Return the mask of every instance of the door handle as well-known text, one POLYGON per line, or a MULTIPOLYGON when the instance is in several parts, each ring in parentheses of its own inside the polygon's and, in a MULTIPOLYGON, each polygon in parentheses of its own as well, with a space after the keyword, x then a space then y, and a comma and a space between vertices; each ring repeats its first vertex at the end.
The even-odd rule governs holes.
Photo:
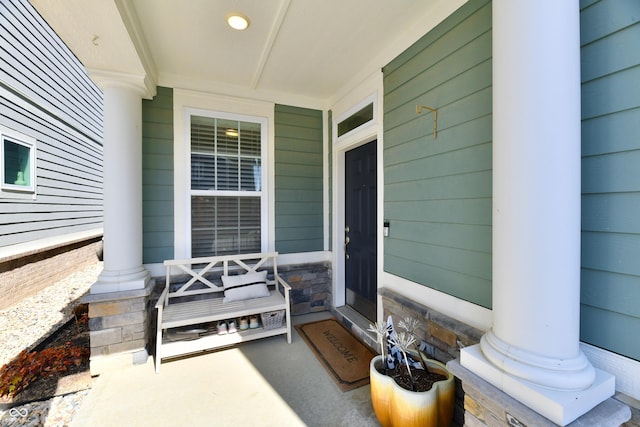
POLYGON ((344 249, 346 259, 349 259, 349 255, 347 251, 347 245, 348 245, 350 241, 350 237, 348 235, 349 231, 350 233, 350 228, 348 224, 345 228, 345 232, 344 249))

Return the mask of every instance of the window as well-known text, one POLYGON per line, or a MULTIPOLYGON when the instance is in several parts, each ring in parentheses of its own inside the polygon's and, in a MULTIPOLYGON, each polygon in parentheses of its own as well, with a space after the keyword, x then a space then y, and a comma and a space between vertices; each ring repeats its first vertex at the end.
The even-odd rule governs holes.
POLYGON ((263 123, 211 116, 199 115, 190 115, 190 169, 191 225, 191 257, 200 257, 242 253, 261 252, 262 241, 263 171, 262 147, 263 123))
POLYGON ((359 139, 365 134, 370 135, 375 132, 376 126, 378 122, 377 118, 378 102, 378 93, 374 92, 364 99, 347 110, 336 116, 332 128, 335 144, 340 144, 347 140, 353 142, 353 137, 359 135, 359 139))
POLYGON ((374 117, 373 113, 374 107, 374 103, 369 103, 368 105, 338 123, 338 137, 340 137, 351 131, 356 129, 368 122, 372 121, 374 117))
POLYGON ((0 185, 3 195, 14 193, 35 193, 35 140, 0 126, 0 175, 2 179, 0 185))

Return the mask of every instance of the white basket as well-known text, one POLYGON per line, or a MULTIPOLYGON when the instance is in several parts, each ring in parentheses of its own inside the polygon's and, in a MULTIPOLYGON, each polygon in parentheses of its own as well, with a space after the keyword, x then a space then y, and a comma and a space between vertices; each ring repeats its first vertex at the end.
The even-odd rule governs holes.
POLYGON ((264 329, 275 329, 281 327, 284 315, 284 310, 275 311, 262 313, 261 314, 261 318, 264 329))

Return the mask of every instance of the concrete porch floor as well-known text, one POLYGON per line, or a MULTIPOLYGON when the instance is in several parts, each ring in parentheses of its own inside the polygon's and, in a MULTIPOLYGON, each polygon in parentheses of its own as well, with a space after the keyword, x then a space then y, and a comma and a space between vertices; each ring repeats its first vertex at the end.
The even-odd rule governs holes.
MULTIPOLYGON (((160 374, 155 374, 152 357, 144 364, 100 375, 97 379, 72 423, 74 427, 142 426, 379 426, 371 405, 369 385, 348 392, 342 393, 294 329, 290 346, 282 336, 244 343, 236 347, 180 359, 172 360, 162 363, 160 374)), ((294 324, 333 317, 330 312, 291 317, 294 324)))

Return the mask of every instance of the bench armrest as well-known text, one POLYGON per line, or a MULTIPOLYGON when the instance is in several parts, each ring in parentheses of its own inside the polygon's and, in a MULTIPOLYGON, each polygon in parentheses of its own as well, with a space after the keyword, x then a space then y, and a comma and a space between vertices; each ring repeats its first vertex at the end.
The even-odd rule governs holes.
POLYGON ((291 291, 291 287, 283 278, 278 275, 275 275, 276 287, 277 289, 278 285, 278 284, 283 287, 283 290, 288 293, 289 292, 291 291))
POLYGON ((162 309, 166 304, 167 297, 168 293, 168 287, 165 287, 158 300, 155 305, 155 308, 158 309, 162 309))

